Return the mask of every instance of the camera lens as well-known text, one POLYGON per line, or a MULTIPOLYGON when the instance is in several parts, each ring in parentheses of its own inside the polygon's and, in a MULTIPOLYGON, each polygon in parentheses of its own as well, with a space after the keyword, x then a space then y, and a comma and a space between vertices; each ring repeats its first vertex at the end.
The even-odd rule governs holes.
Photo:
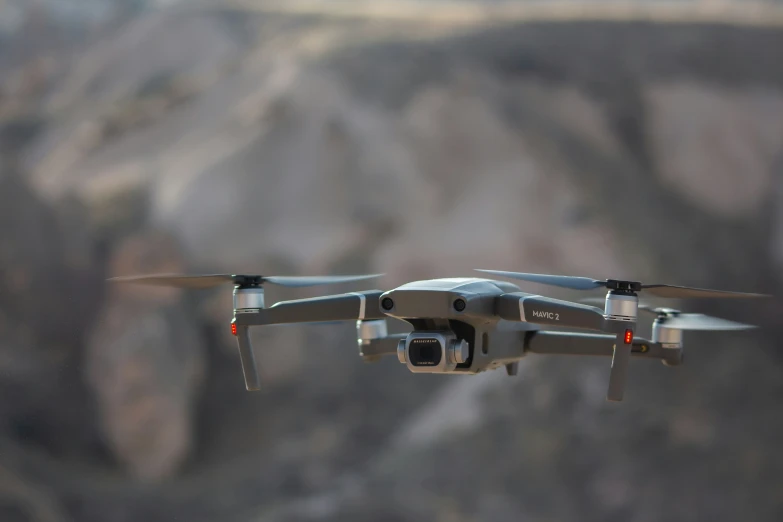
POLYGON ((461 312, 465 310, 466 306, 466 302, 462 299, 456 299, 453 304, 454 308, 456 311, 461 312))
POLYGON ((436 366, 441 362, 442 356, 442 347, 440 342, 435 338, 416 338, 411 341, 409 347, 409 357, 410 361, 413 366, 436 366))
POLYGON ((392 299, 387 297, 382 300, 381 305, 383 309, 388 311, 392 309, 394 305, 394 303, 392 299))

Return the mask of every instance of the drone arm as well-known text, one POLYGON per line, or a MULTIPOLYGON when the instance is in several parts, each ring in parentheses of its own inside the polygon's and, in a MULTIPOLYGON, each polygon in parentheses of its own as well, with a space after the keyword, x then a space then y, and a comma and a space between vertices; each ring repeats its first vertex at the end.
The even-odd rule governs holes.
POLYGON ((235 313, 237 324, 252 326, 283 324, 382 319, 387 316, 381 312, 379 305, 380 289, 371 291, 357 292, 279 302, 268 308, 254 310, 249 313, 235 313))
POLYGON ((255 391, 260 390, 260 376, 258 372, 255 358, 250 339, 249 327, 244 325, 235 325, 240 359, 245 381, 247 391, 255 391))
POLYGON ((624 321, 605 318, 603 310, 592 306, 519 292, 500 295, 496 313, 505 319, 552 326, 575 328, 614 333, 613 338, 612 362, 607 399, 613 401, 622 401, 628 370, 628 364, 631 356, 632 346, 624 341, 629 335, 632 340, 634 324, 624 321), (519 310, 513 310, 513 305, 516 301, 519 310))
MULTIPOLYGON (((545 331, 531 331, 526 333, 524 344, 524 354, 532 353, 550 355, 614 356, 615 335, 545 331)), ((631 355, 636 357, 661 360, 672 363, 676 360, 675 350, 667 350, 659 344, 643 338, 635 338, 632 344, 631 355)))
POLYGON ((370 362, 375 361, 384 356, 391 355, 396 355, 399 341, 407 338, 407 333, 401 334, 393 334, 382 338, 363 340, 359 339, 359 344, 360 354, 365 361, 370 362))
POLYGON ((250 337, 249 327, 254 326, 297 323, 308 323, 381 319, 385 317, 379 310, 379 298, 382 292, 377 290, 279 302, 269 308, 235 309, 232 324, 232 332, 237 338, 238 349, 247 391, 256 391, 260 389, 260 379, 250 337))
POLYGON ((496 302, 496 314, 503 319, 510 321, 531 323, 545 325, 603 331, 605 327, 603 311, 595 307, 547 297, 517 292, 499 295, 496 302))

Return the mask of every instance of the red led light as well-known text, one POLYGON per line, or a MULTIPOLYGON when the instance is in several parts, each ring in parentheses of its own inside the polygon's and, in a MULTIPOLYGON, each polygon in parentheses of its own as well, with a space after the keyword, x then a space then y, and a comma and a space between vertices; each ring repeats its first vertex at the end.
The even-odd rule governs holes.
POLYGON ((237 328, 236 324, 232 322, 231 325, 231 331, 232 335, 237 336, 237 328))
POLYGON ((633 331, 629 329, 625 331, 625 335, 624 342, 626 344, 631 344, 633 340, 633 331))

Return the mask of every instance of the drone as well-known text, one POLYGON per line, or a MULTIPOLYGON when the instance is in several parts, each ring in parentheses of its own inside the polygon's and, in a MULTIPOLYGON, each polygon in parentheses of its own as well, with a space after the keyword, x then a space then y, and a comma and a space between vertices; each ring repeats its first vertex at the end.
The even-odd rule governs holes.
POLYGON ((392 354, 413 373, 470 375, 504 367, 509 377, 517 374, 520 360, 531 354, 609 356, 611 363, 606 400, 623 401, 631 357, 661 360, 665 366, 674 367, 683 364, 683 332, 691 330, 745 330, 755 326, 695 313, 685 313, 669 308, 654 308, 639 301, 640 292, 661 298, 759 298, 767 295, 608 279, 484 270, 476 270, 488 275, 582 291, 602 288, 607 290, 602 308, 587 303, 592 299, 574 302, 524 292, 516 285, 503 280, 477 277, 445 278, 409 282, 388 291, 370 290, 282 301, 265 308, 264 285, 271 284, 286 287, 304 287, 362 281, 379 277, 384 274, 332 276, 272 276, 227 274, 199 275, 162 274, 111 278, 110 282, 169 286, 187 289, 204 289, 227 284, 233 285, 233 317, 230 323, 231 332, 236 338, 246 389, 253 392, 262 388, 251 341, 249 327, 288 324, 356 322, 359 354, 365 361, 373 362, 392 354), (639 309, 654 314, 650 340, 635 336, 639 309), (410 332, 388 335, 387 320, 391 318, 408 324, 410 332))

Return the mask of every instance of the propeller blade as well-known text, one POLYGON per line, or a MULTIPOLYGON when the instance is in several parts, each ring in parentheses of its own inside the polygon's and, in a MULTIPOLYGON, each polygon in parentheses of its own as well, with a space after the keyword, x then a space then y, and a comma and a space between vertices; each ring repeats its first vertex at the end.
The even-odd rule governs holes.
POLYGON ((647 284, 641 285, 637 282, 630 282, 614 280, 597 280, 592 278, 569 276, 524 273, 477 269, 477 271, 514 279, 578 290, 589 290, 603 287, 612 289, 622 285, 636 291, 642 290, 657 297, 682 299, 689 298, 752 298, 773 297, 766 294, 750 293, 716 290, 664 284, 647 284))
POLYGON ((650 285, 642 285, 642 288, 645 292, 658 297, 669 298, 678 298, 682 299, 689 298, 751 298, 772 297, 766 294, 748 293, 716 290, 661 284, 652 284, 650 285))
POLYGON ((607 393, 607 400, 617 402, 622 401, 627 382, 629 364, 631 357, 632 345, 623 343, 621 338, 618 336, 612 362, 610 373, 609 385, 607 393))
POLYGON ((138 284, 196 289, 204 289, 232 282, 235 276, 229 274, 195 275, 165 274, 154 274, 156 275, 134 276, 127 276, 110 278, 108 282, 138 284))
MULTIPOLYGON (((676 309, 665 307, 655 307, 647 303, 640 302, 637 309, 656 315, 665 317, 662 321, 667 327, 683 330, 712 330, 716 331, 725 330, 740 330, 757 328, 757 326, 743 323, 736 322, 699 313, 683 313, 676 309)), ((604 298, 593 297, 582 299, 579 302, 599 304, 604 302, 604 298)))
POLYGON ((718 331, 739 330, 752 329, 757 327, 754 325, 746 324, 696 313, 686 313, 668 317, 661 323, 668 328, 684 330, 718 331))
POLYGON ((490 270, 474 269, 477 271, 509 278, 538 283, 572 289, 579 290, 587 290, 606 287, 606 281, 602 281, 584 277, 522 273, 490 270))
POLYGON ((281 286, 290 287, 304 287, 322 285, 343 283, 366 280, 380 277, 385 274, 372 274, 368 275, 362 275, 308 276, 272 276, 263 278, 265 282, 281 286))
POLYGON ((266 277, 254 275, 221 274, 199 275, 168 274, 151 274, 153 275, 113 277, 107 280, 114 283, 127 283, 195 289, 205 289, 229 283, 238 284, 262 284, 267 283, 287 287, 304 287, 360 281, 379 277, 385 274, 357 275, 313 276, 274 276, 266 277))
POLYGON ((667 315, 672 316, 677 315, 681 313, 680 311, 672 308, 664 307, 654 307, 651 305, 645 304, 639 306, 639 308, 651 313, 658 315, 667 315))

